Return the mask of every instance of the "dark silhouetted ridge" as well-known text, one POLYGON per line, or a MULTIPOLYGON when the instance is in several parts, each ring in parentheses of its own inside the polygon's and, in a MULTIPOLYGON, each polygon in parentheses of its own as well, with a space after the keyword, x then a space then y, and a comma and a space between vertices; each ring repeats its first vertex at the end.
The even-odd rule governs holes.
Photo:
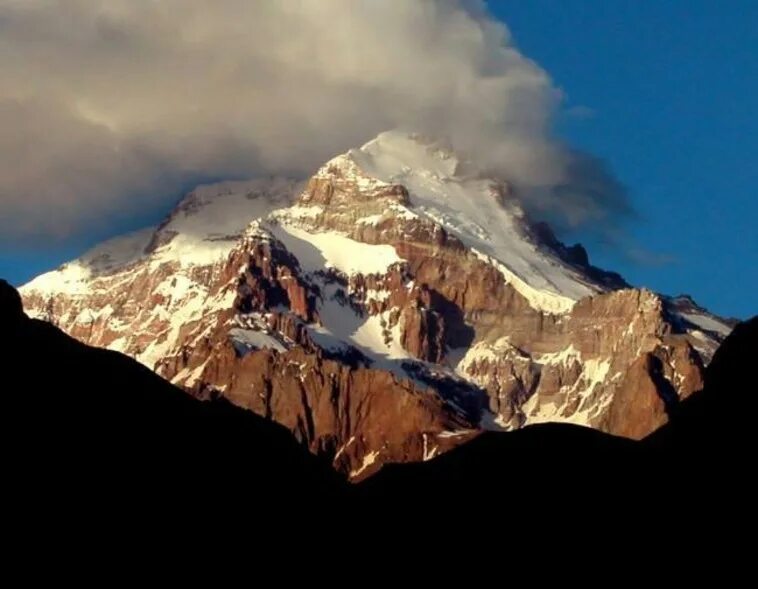
POLYGON ((23 316, 17 292, 4 281, 0 285, 0 364, 5 465, 7 490, 22 504, 56 505, 60 513, 89 512, 125 508, 178 511, 222 506, 228 515, 240 510, 249 514, 265 512, 264 506, 287 504, 290 513, 304 512, 327 499, 339 497, 346 484, 332 469, 301 447, 290 433, 281 426, 221 400, 200 402, 122 354, 81 344, 52 325, 23 316))
POLYGON ((254 514, 276 518, 301 514, 344 514, 381 505, 381 501, 403 502, 410 510, 447 505, 461 519, 482 517, 483 510, 521 521, 545 518, 548 514, 585 513, 596 516, 615 510, 666 509, 694 495, 726 493, 742 477, 749 480, 755 415, 756 381, 754 370, 758 349, 758 317, 738 325, 715 356, 707 371, 705 388, 677 406, 670 423, 640 443, 577 426, 553 424, 532 426, 510 433, 485 433, 439 457, 423 463, 389 465, 360 485, 350 486, 326 464, 308 453, 283 427, 224 401, 198 401, 124 355, 84 345, 47 323, 25 317, 17 291, 3 281, 0 285, 0 346, 5 485, 12 503, 39 514, 77 516, 136 510, 193 514, 218 512, 223 518, 254 514))

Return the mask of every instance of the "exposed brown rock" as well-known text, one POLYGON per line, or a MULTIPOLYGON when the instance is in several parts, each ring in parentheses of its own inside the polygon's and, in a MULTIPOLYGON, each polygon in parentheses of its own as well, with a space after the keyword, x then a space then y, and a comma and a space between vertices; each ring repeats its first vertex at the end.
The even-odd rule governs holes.
POLYGON ((179 357, 161 367, 161 375, 189 388, 199 397, 222 395, 234 403, 281 423, 316 454, 328 456, 340 471, 357 480, 366 476, 385 462, 421 461, 447 449, 467 438, 439 437, 442 432, 473 428, 472 424, 449 409, 435 393, 417 390, 410 381, 400 381, 387 371, 351 367, 297 347, 283 354, 268 350, 253 351, 240 357, 228 342, 210 341, 187 356, 179 357), (192 383, 182 380, 182 374, 192 373, 199 368, 200 372, 192 383))
POLYGON ((654 354, 646 353, 632 363, 624 376, 621 384, 616 391, 604 421, 604 429, 617 435, 635 439, 642 439, 667 421, 666 405, 652 376, 658 369, 654 354))
POLYGON ((315 318, 314 305, 314 294, 310 292, 308 286, 299 279, 297 271, 297 261, 280 244, 272 246, 271 242, 247 237, 239 248, 235 249, 226 264, 227 274, 232 274, 235 269, 243 269, 238 276, 238 297, 235 305, 238 310, 244 313, 255 311, 266 311, 279 305, 284 305, 296 316, 305 321, 311 321, 315 318))
POLYGON ((425 285, 420 288, 415 288, 413 293, 415 297, 408 302, 400 315, 401 333, 401 342, 404 348, 415 357, 426 361, 438 363, 442 361, 445 353, 445 320, 443 315, 433 308, 433 295, 425 285))

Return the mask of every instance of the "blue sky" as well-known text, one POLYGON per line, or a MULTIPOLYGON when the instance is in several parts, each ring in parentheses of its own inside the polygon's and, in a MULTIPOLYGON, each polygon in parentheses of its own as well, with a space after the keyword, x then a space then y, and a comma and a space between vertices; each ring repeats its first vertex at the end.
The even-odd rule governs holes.
POLYGON ((520 49, 546 69, 566 95, 567 107, 587 107, 591 116, 563 116, 558 131, 572 143, 606 160, 627 188, 641 218, 628 226, 632 235, 643 248, 672 261, 661 264, 633 262, 616 252, 590 243, 590 255, 596 263, 618 270, 632 283, 673 295, 684 291, 715 312, 744 318, 758 312, 758 33, 758 3, 754 0, 688 0, 684 2, 625 0, 506 0, 489 2, 491 10, 508 25, 520 49))
MULTIPOLYGON (((758 3, 754 0, 689 0, 683 3, 634 0, 493 0, 488 3, 493 14, 507 23, 520 50, 546 70, 567 98, 555 132, 559 137, 605 160, 624 184, 640 217, 626 226, 632 239, 646 253, 636 258, 580 234, 596 264, 621 272, 631 283, 669 294, 688 293, 716 313, 744 318, 758 311, 758 239, 754 221, 758 216, 758 165, 758 118, 756 110, 758 84, 758 3)), ((0 239, 0 275, 18 284, 72 257, 107 236, 157 222, 181 190, 137 209, 105 213, 72 238, 31 246, 0 239)))

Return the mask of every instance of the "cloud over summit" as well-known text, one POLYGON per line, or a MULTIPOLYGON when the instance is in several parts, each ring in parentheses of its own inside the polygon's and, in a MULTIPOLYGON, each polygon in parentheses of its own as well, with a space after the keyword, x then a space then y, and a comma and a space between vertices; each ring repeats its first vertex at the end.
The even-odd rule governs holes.
POLYGON ((551 120, 562 98, 545 71, 514 48, 507 27, 489 17, 482 2, 461 0, 384 0, 380 2, 348 0, 160 0, 0 0, 0 234, 21 239, 50 233, 66 235, 110 215, 125 212, 171 197, 192 178, 252 176, 263 173, 307 174, 336 153, 361 144, 383 130, 400 127, 442 137, 516 183, 527 197, 528 204, 571 226, 608 217, 628 209, 622 190, 598 161, 563 146, 551 137, 551 120))

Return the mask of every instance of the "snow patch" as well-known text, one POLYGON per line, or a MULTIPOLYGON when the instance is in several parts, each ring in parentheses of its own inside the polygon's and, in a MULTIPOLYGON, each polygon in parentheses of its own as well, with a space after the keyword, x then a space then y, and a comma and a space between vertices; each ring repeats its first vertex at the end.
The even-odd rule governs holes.
POLYGON ((399 342, 399 324, 392 331, 386 328, 389 317, 389 311, 375 315, 368 315, 357 311, 350 306, 343 303, 338 293, 342 290, 337 284, 320 284, 322 296, 317 309, 322 322, 322 326, 308 326, 310 334, 319 345, 328 349, 337 350, 354 347, 374 362, 376 367, 381 368, 396 369, 396 360, 413 359, 399 342))
MULTIPOLYGON (((226 257, 252 220, 264 217, 279 207, 292 201, 301 184, 287 179, 274 178, 264 180, 260 179, 244 182, 227 182, 197 188, 184 199, 158 233, 166 242, 155 250, 151 260, 153 266, 169 261, 177 261, 183 266, 201 266, 210 265, 226 257)), ((297 208, 302 212, 307 209, 297 208)))
POLYGON ((428 437, 430 436, 426 433, 422 433, 423 445, 423 452, 422 461, 426 461, 430 460, 435 457, 435 456, 439 450, 438 446, 430 448, 428 437))
POLYGON ((681 312, 680 315, 687 321, 703 330, 713 332, 724 337, 728 336, 733 328, 711 316, 699 313, 689 313, 681 312))
POLYGON ((404 261, 391 245, 371 245, 356 241, 336 232, 327 232, 311 233, 299 228, 284 223, 270 227, 270 231, 298 260, 300 265, 305 271, 313 272, 327 268, 333 268, 347 275, 364 274, 385 274, 392 264, 404 261))
POLYGON ((454 438, 468 435, 475 430, 465 429, 463 430, 454 430, 456 431, 447 430, 440 432, 436 437, 443 438, 454 438))
POLYGON ((235 348, 240 353, 244 355, 252 349, 263 349, 268 348, 280 352, 286 352, 286 347, 272 335, 263 332, 249 329, 233 328, 229 330, 229 335, 235 348))
POLYGON ((333 461, 337 461, 342 455, 347 448, 356 440, 355 436, 351 436, 349 440, 338 450, 334 457, 333 461))
MULTIPOLYGON (((509 268, 499 261, 481 252, 474 248, 471 248, 472 253, 479 259, 496 268, 502 275, 506 283, 510 285, 520 294, 526 298, 532 308, 543 311, 555 314, 561 314, 569 312, 573 307, 577 299, 572 298, 554 293, 548 290, 535 288, 518 276, 512 272, 509 268)), ((586 295, 594 294, 589 291, 586 295)))
POLYGON ((362 473, 376 462, 376 460, 380 453, 380 451, 371 451, 364 456, 362 464, 359 468, 351 471, 349 476, 352 478, 356 477, 362 473))

